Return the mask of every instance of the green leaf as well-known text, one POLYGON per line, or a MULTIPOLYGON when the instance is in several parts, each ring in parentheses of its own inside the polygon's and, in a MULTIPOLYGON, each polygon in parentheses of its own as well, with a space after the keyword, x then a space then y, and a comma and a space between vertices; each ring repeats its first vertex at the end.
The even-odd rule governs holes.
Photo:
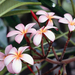
POLYGON ((13 0, 7 0, 3 2, 0 6, 0 17, 1 17, 8 12, 15 8, 25 5, 40 5, 42 3, 38 2, 21 2, 13 0))
POLYGON ((56 13, 57 15, 62 16, 66 13, 68 13, 60 6, 59 6, 51 1, 52 0, 46 0, 48 1, 44 0, 41 0, 42 4, 43 5, 47 7, 52 11, 56 13))
POLYGON ((0 0, 0 4, 1 4, 6 0, 0 0))

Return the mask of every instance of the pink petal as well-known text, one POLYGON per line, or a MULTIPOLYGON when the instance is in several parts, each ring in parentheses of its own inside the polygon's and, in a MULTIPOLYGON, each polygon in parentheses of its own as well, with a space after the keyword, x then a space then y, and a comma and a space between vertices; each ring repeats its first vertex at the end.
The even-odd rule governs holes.
POLYGON ((69 22, 64 18, 60 18, 62 19, 59 19, 60 24, 61 23, 68 24, 69 22))
POLYGON ((43 10, 38 10, 40 11, 37 11, 36 15, 46 15, 47 17, 48 13, 47 12, 43 10))
POLYGON ((18 35, 15 37, 15 41, 20 44, 23 39, 24 35, 18 35))
POLYGON ((25 29, 27 29, 27 30, 34 26, 36 23, 30 23, 26 25, 25 29))
POLYGON ((22 58, 21 59, 28 63, 32 65, 34 64, 34 61, 32 57, 28 54, 22 54, 22 58))
POLYGON ((12 48, 12 45, 8 45, 5 49, 5 55, 7 55, 12 48))
POLYGON ((41 5, 40 7, 45 10, 50 10, 46 7, 41 5))
POLYGON ((42 34, 39 34, 39 33, 35 35, 33 39, 33 42, 37 47, 40 43, 42 38, 42 34))
POLYGON ((58 19, 62 18, 59 16, 53 16, 53 18, 58 19))
POLYGON ((13 71, 17 74, 21 71, 22 67, 22 63, 21 60, 17 59, 14 59, 12 65, 13 71))
POLYGON ((53 21, 51 20, 52 21, 49 20, 47 25, 52 26, 53 26, 53 21))
POLYGON ((48 30, 44 33, 46 36, 47 36, 49 40, 54 41, 55 40, 55 36, 53 32, 48 30))
POLYGON ((5 54, 1 52, 0 53, 0 60, 4 60, 5 54))
POLYGON ((15 26, 15 28, 21 31, 23 31, 25 28, 23 24, 17 24, 19 25, 15 26))
POLYGON ((6 66, 16 57, 14 55, 10 55, 8 56, 4 59, 4 61, 6 66))
POLYGON ((43 15, 39 17, 38 21, 41 23, 42 23, 48 20, 49 19, 45 16, 43 15))
POLYGON ((73 31, 75 28, 74 24, 72 27, 72 25, 68 25, 70 31, 73 31))
POLYGON ((23 47, 19 47, 18 52, 19 53, 23 54, 22 53, 30 46, 25 46, 23 47))
POLYGON ((0 71, 2 71, 5 66, 4 61, 0 61, 0 71))
POLYGON ((56 13, 52 12, 47 13, 51 16, 52 16, 56 13))
POLYGON ((10 63, 7 65, 7 69, 10 73, 15 74, 15 73, 12 68, 12 63, 10 63))
POLYGON ((16 55, 17 51, 18 50, 14 47, 10 50, 9 54, 13 54, 16 55))
POLYGON ((13 31, 10 31, 7 35, 7 37, 9 37, 13 36, 17 34, 21 34, 22 33, 16 30, 13 31))
POLYGON ((64 16, 69 22, 72 21, 72 16, 70 14, 66 13, 65 15, 64 13, 64 16))
POLYGON ((50 26, 48 25, 43 29, 49 29, 53 28, 57 30, 58 30, 58 28, 54 26, 50 26))
POLYGON ((36 29, 32 28, 30 29, 29 29, 27 33, 36 33, 36 29))

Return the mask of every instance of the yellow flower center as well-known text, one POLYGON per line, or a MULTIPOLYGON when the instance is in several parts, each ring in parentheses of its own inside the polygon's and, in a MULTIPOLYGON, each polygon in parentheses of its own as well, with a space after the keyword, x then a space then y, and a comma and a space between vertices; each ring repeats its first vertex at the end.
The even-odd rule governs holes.
POLYGON ((70 22, 70 25, 75 25, 75 22, 70 22))
POLYGON ((48 18, 51 23, 52 21, 53 16, 49 16, 51 15, 47 16, 47 18, 48 18))
POLYGON ((46 31, 46 29, 42 29, 44 28, 40 29, 39 34, 45 33, 46 31))
POLYGON ((24 30, 20 33, 22 33, 23 36, 23 34, 27 33, 28 30, 26 30, 28 29, 24 30))

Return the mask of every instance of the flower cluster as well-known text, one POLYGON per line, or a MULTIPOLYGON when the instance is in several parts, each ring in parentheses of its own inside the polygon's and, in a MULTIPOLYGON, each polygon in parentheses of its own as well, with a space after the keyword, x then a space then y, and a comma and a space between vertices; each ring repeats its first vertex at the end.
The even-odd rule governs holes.
MULTIPOLYGON (((19 24, 16 26, 15 27, 17 30, 10 31, 7 35, 7 37, 12 37, 10 36, 16 35, 15 37, 15 41, 20 44, 23 39, 23 37, 27 36, 28 33, 32 34, 30 36, 30 41, 33 36, 33 42, 35 46, 38 46, 41 42, 41 41, 43 38, 43 36, 46 36, 46 38, 53 42, 54 42, 55 38, 55 34, 49 29, 53 28, 57 30, 58 28, 54 26, 53 27, 53 23, 52 19, 58 19, 60 23, 68 24, 69 30, 69 31, 73 31, 75 28, 75 19, 73 20, 71 15, 67 13, 64 15, 64 18, 54 15, 56 13, 52 12, 47 13, 46 11, 40 10, 35 14, 37 15, 41 15, 38 19, 36 18, 38 21, 36 21, 40 23, 38 24, 47 22, 46 25, 45 24, 42 28, 41 26, 40 29, 36 30, 35 28, 31 28, 35 25, 37 24, 35 23, 30 23, 25 26, 21 23, 22 24, 19 24)), ((1 63, 0 67, 0 71, 3 70, 4 66, 6 66, 8 71, 11 73, 15 73, 17 74, 21 71, 22 67, 22 61, 23 61, 32 65, 34 64, 34 59, 28 54, 22 54, 26 49, 30 47, 30 46, 19 47, 18 50, 14 47, 11 46, 13 45, 8 45, 5 50, 5 54, 4 55, 1 51, 0 54, 0 65, 1 63)))

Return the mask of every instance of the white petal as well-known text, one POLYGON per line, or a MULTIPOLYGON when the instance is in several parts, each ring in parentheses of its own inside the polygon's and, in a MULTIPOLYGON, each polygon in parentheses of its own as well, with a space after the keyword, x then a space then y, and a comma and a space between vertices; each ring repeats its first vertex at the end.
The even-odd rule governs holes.
POLYGON ((53 16, 53 18, 58 19, 62 18, 59 16, 53 16))
POLYGON ((18 24, 18 25, 14 27, 22 32, 24 29, 24 25, 22 24, 18 24))
POLYGON ((34 64, 34 61, 32 57, 28 54, 22 54, 22 58, 21 59, 28 63, 32 65, 34 64))
POLYGON ((18 50, 14 47, 10 50, 9 54, 13 54, 16 55, 17 51, 18 50))
POLYGON ((69 22, 72 21, 72 17, 69 13, 65 13, 67 14, 64 14, 64 16, 69 22))
POLYGON ((33 39, 33 43, 37 46, 40 44, 42 38, 42 34, 36 34, 33 39))
POLYGON ((54 41, 55 40, 55 36, 53 32, 48 30, 44 33, 46 36, 47 36, 49 40, 54 41))
POLYGON ((4 60, 6 66, 15 58, 14 55, 11 55, 7 56, 4 60))
POLYGON ((25 29, 29 30, 29 29, 35 25, 37 23, 30 23, 26 25, 25 29))
POLYGON ((48 20, 49 19, 45 16, 43 15, 39 17, 38 21, 41 23, 42 23, 48 20))
POLYGON ((15 38, 15 40, 19 45, 23 39, 24 35, 17 35, 15 38))
POLYGON ((51 20, 52 21, 49 20, 47 25, 52 26, 53 26, 53 21, 51 20))
POLYGON ((23 54, 22 53, 30 46, 25 46, 23 47, 19 47, 18 52, 19 53, 23 54))
POLYGON ((5 49, 5 54, 7 55, 12 48, 12 45, 8 45, 5 49))
POLYGON ((21 60, 17 59, 14 59, 12 65, 13 71, 17 74, 21 71, 22 67, 22 63, 21 60))
POLYGON ((47 13, 51 16, 52 16, 56 13, 52 12, 47 13))
POLYGON ((68 25, 70 31, 73 31, 75 28, 74 24, 72 27, 72 25, 68 25))
POLYGON ((0 60, 4 60, 5 54, 1 52, 0 53, 0 60))
POLYGON ((38 10, 40 11, 37 11, 36 15, 46 15, 47 17, 48 13, 47 12, 43 10, 38 10))
POLYGON ((7 65, 7 69, 10 73, 14 74, 15 73, 12 68, 12 63, 10 63, 7 65))

